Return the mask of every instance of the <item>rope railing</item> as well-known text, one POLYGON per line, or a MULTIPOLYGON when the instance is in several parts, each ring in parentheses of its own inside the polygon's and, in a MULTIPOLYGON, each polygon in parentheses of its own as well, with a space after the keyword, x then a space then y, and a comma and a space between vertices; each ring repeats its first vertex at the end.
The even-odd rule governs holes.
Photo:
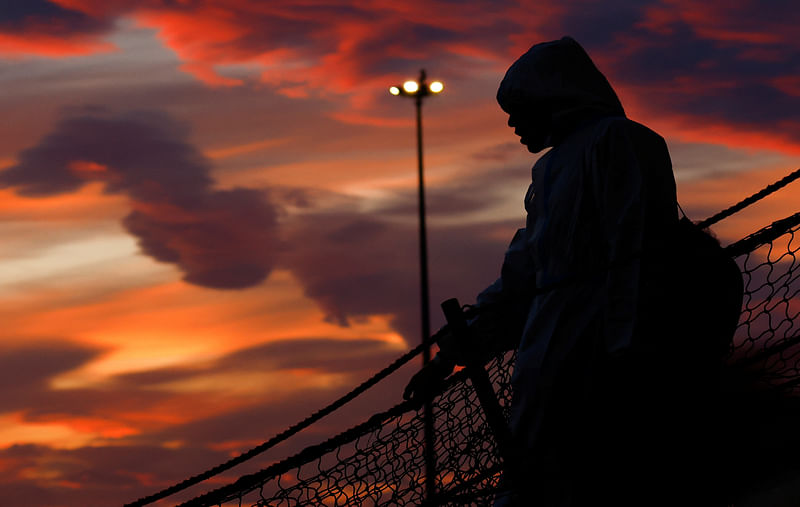
MULTIPOLYGON (((221 505, 233 501, 234 505, 273 506, 318 505, 423 505, 425 501, 422 415, 415 404, 404 402, 372 416, 366 421, 336 436, 253 474, 244 475, 231 484, 215 489, 182 504, 186 506, 221 505)), ((797 389, 800 377, 800 348, 796 321, 800 310, 797 253, 799 246, 796 237, 800 223, 800 212, 775 222, 725 248, 739 262, 746 286, 743 310, 729 362, 733 366, 763 371, 762 381, 771 386, 792 390, 797 389)), ((494 497, 502 488, 499 480, 502 463, 490 426, 464 370, 449 377, 433 404, 436 425, 437 477, 435 503, 439 505, 460 505, 469 497, 470 503, 491 505, 494 497)), ((401 367, 437 339, 433 336, 339 399, 260 445, 230 460, 154 494, 130 503, 126 507, 147 505, 186 489, 234 467, 271 448, 343 406, 401 367)), ((508 354, 493 358, 485 367, 506 418, 511 398, 510 377, 515 355, 508 354)), ((706 228, 776 191, 800 176, 798 170, 733 206, 697 224, 706 228)))
POLYGON ((179 492, 230 469, 270 449, 342 407, 397 370, 422 352, 424 347, 428 347, 437 341, 437 336, 433 335, 423 343, 398 358, 386 367, 352 390, 327 406, 315 412, 303 420, 291 426, 282 432, 263 443, 223 463, 162 490, 156 493, 139 499, 124 506, 125 507, 138 507, 150 504, 179 492))
MULTIPOLYGON (((432 505, 425 502, 422 445, 422 415, 405 402, 356 427, 284 461, 185 503, 184 506, 241 505, 282 507, 308 505, 432 505)), ((759 238, 759 247, 738 257, 746 285, 742 316, 728 362, 731 368, 743 367, 759 370, 762 382, 777 390, 797 390, 800 379, 800 357, 797 341, 800 282, 800 265, 795 256, 800 245, 796 239, 800 225, 795 221, 793 226, 779 231, 774 223, 730 248, 739 248, 744 244, 754 244, 753 238, 759 238), (778 283, 766 290, 760 273, 768 268, 778 283), (774 247, 775 239, 788 246, 779 252, 774 247), (797 304, 797 311, 786 311, 789 304, 797 304)), ((463 370, 451 377, 444 390, 433 402, 436 423, 437 493, 433 501, 435 505, 492 505, 496 496, 504 491, 500 479, 502 459, 477 395, 463 370)), ((514 354, 491 360, 485 368, 507 418, 511 397, 510 378, 514 362, 514 354)), ((775 223, 785 225, 793 222, 784 220, 775 223)))
POLYGON ((740 211, 754 203, 762 199, 787 185, 800 177, 800 167, 783 178, 765 187, 761 190, 733 205, 719 212, 712 216, 697 223, 700 228, 706 228, 740 211))
MULTIPOLYGON (((334 505, 431 505, 425 500, 422 409, 407 401, 372 416, 369 420, 334 437, 255 473, 243 476, 233 483, 208 492, 184 503, 180 507, 220 505, 233 501, 235 506, 248 492, 257 495, 252 505, 267 506, 334 505)), ((450 377, 434 404, 437 459, 437 470, 449 470, 447 474, 437 474, 437 489, 440 493, 434 500, 435 505, 448 504, 452 496, 482 496, 481 492, 490 488, 499 489, 501 463, 483 412, 467 379, 467 371, 461 370, 450 377), (452 415, 476 425, 477 430, 459 436, 459 427, 453 425, 452 415), (446 438, 456 435, 460 438, 446 438)), ((510 373, 509 364, 513 363, 513 354, 492 359, 487 366, 492 383, 499 387, 498 396, 507 414, 510 397, 510 373)))

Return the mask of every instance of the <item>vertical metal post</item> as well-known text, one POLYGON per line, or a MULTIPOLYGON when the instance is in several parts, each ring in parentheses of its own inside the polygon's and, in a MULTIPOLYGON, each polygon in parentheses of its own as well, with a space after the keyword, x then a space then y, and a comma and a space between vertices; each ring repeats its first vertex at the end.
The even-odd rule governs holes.
MULTIPOLYGON (((422 341, 424 342, 430 335, 429 283, 428 276, 426 217, 424 187, 423 162, 422 114, 422 101, 427 88, 425 69, 421 69, 419 80, 419 89, 415 97, 416 113, 418 168, 419 238, 421 322, 422 341)), ((429 399, 424 405, 424 453, 426 472, 426 496, 429 501, 433 499, 435 491, 436 464, 434 446, 434 426, 432 405, 429 399)), ((423 350, 423 366, 430 361, 430 348, 426 346, 423 350)))

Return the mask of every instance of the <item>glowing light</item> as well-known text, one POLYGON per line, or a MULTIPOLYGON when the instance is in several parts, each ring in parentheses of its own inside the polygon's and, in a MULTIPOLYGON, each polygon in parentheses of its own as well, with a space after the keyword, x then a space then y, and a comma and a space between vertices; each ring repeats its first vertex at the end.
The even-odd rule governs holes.
POLYGON ((410 80, 403 83, 403 89, 408 93, 415 93, 419 90, 419 85, 416 81, 412 81, 410 80))
POLYGON ((439 93, 443 90, 444 86, 442 82, 438 81, 433 81, 429 86, 430 91, 433 93, 439 93))
POLYGON ((400 89, 396 86, 392 86, 388 89, 391 94, 396 96, 400 94, 400 89))

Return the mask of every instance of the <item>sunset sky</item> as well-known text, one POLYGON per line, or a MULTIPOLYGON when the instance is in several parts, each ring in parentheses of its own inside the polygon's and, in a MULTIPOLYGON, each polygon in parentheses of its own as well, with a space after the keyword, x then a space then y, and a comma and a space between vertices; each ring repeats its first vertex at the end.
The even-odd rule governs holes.
MULTIPOLYGON (((535 158, 515 138, 494 98, 505 69, 534 43, 570 35, 582 43, 619 94, 628 116, 660 132, 671 150, 681 204, 692 219, 703 219, 800 166, 800 11, 795 0, 694 2, 687 0, 606 1, 298 0, 0 0, 0 232, 0 471, 2 505, 74 506, 122 504, 195 474, 261 442, 339 396, 419 342, 415 139, 413 102, 389 95, 386 88, 416 76, 421 68, 445 83, 444 93, 425 101, 424 126, 434 326, 442 324, 437 303, 453 295, 468 303, 497 276, 505 247, 525 218, 522 202, 535 158)), ((349 409, 298 437, 236 476, 332 434, 398 402, 408 368, 349 409)), ((725 243, 799 210, 800 182, 714 229, 725 243)))

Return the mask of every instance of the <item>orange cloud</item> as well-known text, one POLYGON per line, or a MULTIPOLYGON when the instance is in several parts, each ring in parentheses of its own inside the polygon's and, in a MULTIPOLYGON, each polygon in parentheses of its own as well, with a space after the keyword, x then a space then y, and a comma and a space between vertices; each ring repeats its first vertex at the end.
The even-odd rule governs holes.
POLYGON ((116 48, 112 44, 98 40, 92 37, 74 36, 67 38, 37 34, 24 33, 19 35, 0 33, 0 55, 11 57, 26 55, 36 55, 57 58, 113 51, 116 48))
POLYGON ((227 158, 264 150, 282 145, 290 141, 288 138, 280 138, 276 139, 269 139, 213 149, 205 151, 205 155, 212 159, 223 159, 227 158))
POLYGON ((78 161, 74 161, 70 163, 69 168, 74 171, 81 173, 100 173, 108 171, 108 166, 90 161, 86 161, 80 160, 78 161))
POLYGON ((107 418, 73 417, 50 416, 46 419, 38 422, 45 424, 48 418, 52 424, 66 427, 80 434, 86 434, 94 436, 99 439, 118 439, 139 434, 139 430, 121 422, 107 418))
MULTIPOLYGON (((682 97, 691 97, 693 101, 702 102, 704 96, 737 95, 739 84, 732 80, 706 81, 696 76, 675 76, 671 82, 632 85, 623 81, 613 82, 629 117, 642 122, 666 138, 690 142, 717 144, 736 149, 766 149, 789 155, 800 155, 800 139, 797 135, 799 120, 774 118, 771 122, 752 121, 732 121, 716 113, 671 106, 669 100, 683 101, 682 97)), ((789 86, 792 80, 778 80, 785 86, 789 86)))
POLYGON ((66 377, 57 384, 65 388, 91 384, 116 374, 178 364, 200 364, 242 347, 277 339, 301 338, 312 336, 346 337, 356 335, 385 336, 387 340, 398 340, 397 335, 390 331, 386 318, 377 316, 349 329, 323 323, 324 316, 314 303, 305 297, 303 290, 287 272, 275 272, 265 287, 222 296, 217 292, 177 282, 98 295, 99 300, 84 302, 53 301, 51 295, 45 293, 44 307, 30 302, 27 312, 20 308, 12 315, 5 316, 7 325, 15 329, 18 336, 74 336, 110 351, 80 372, 66 377))
MULTIPOLYGON (((785 176, 797 167, 772 167, 764 169, 708 178, 689 182, 679 185, 679 200, 693 220, 701 220, 734 204, 785 176)), ((797 204, 800 200, 800 182, 797 181, 713 226, 712 230, 726 242, 738 240, 777 220, 790 215, 797 211, 797 204)))
POLYGON ((3 415, 0 419, 0 450, 16 444, 46 444, 54 447, 73 448, 85 445, 91 440, 91 436, 82 435, 62 424, 38 423, 27 423, 22 412, 3 415))
POLYGON ((74 193, 65 194, 42 198, 32 198, 19 195, 11 189, 0 188, 0 217, 6 221, 69 222, 73 224, 91 221, 108 220, 108 217, 121 216, 124 212, 126 206, 124 198, 108 195, 102 192, 102 183, 92 183, 74 193))
POLYGON ((698 125, 696 119, 686 115, 679 117, 666 118, 657 122, 664 125, 664 134, 686 142, 694 142, 724 145, 733 148, 765 149, 790 155, 800 155, 800 143, 793 135, 795 126, 790 126, 777 132, 764 132, 756 130, 749 131, 731 124, 709 122, 698 125))
POLYGON ((340 111, 330 114, 331 117, 343 123, 357 125, 367 125, 379 127, 412 127, 414 124, 414 120, 409 118, 395 118, 373 115, 351 111, 340 111))

